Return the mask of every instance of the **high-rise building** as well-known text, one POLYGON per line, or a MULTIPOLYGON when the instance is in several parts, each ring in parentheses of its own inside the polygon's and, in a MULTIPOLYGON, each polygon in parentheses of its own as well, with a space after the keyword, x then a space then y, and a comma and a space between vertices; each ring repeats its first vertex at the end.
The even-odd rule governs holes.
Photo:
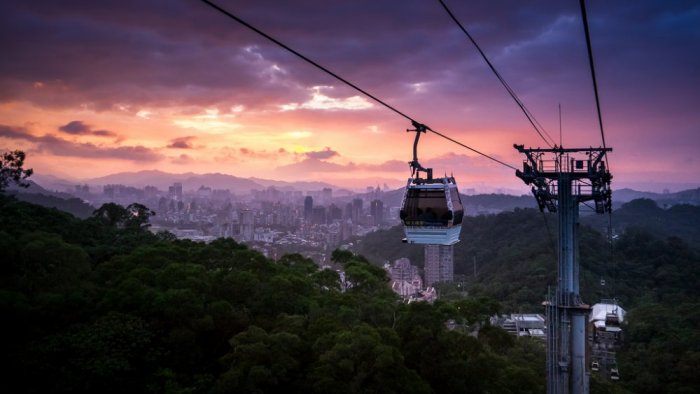
POLYGON ((358 198, 352 200, 353 207, 352 210, 352 220, 355 224, 359 223, 362 213, 363 200, 358 198))
POLYGON ((453 245, 425 245, 424 283, 426 287, 432 286, 438 282, 449 282, 453 281, 453 254, 453 245))
POLYGON ((334 204, 331 204, 328 208, 328 221, 331 222, 335 220, 341 220, 343 212, 342 211, 339 207, 334 204))
POLYGON ((352 220, 353 214, 353 206, 352 202, 348 202, 345 207, 343 219, 348 219, 352 220))
POLYGON ((374 225, 379 225, 383 223, 383 210, 384 210, 382 201, 377 199, 378 200, 372 200, 370 204, 370 215, 373 217, 374 225))
POLYGON ((304 200, 304 218, 307 222, 311 220, 311 218, 313 210, 313 197, 311 196, 306 196, 304 200))
POLYGON ((240 213, 240 232, 242 241, 252 241, 254 236, 254 214, 252 210, 246 209, 240 213))
POLYGON ((326 224, 326 208, 323 206, 315 206, 312 211, 311 222, 314 224, 326 224))
POLYGON ((182 200, 183 191, 182 184, 178 182, 169 187, 169 194, 173 197, 178 200, 182 200))

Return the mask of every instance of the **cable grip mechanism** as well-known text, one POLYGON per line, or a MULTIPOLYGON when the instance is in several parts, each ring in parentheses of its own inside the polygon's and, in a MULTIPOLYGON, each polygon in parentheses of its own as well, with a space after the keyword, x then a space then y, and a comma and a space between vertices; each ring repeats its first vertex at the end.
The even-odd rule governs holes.
POLYGON ((416 132, 413 147, 413 160, 408 163, 411 169, 411 176, 413 177, 420 178, 420 173, 421 171, 426 173, 426 177, 428 180, 432 180, 432 168, 424 168, 419 162, 417 156, 417 148, 421 133, 426 133, 428 129, 427 126, 416 121, 412 121, 412 124, 415 129, 407 129, 406 132, 416 132))

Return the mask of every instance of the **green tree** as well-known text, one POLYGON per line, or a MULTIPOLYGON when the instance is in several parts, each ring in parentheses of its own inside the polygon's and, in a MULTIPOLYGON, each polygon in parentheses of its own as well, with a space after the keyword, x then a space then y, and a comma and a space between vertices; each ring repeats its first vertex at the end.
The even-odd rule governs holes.
POLYGON ((2 192, 8 187, 11 182, 15 183, 21 187, 27 187, 30 185, 23 181, 34 173, 32 169, 24 169, 23 167, 26 156, 24 152, 19 150, 15 150, 13 151, 5 152, 0 155, 0 192, 2 192))
POLYGON ((156 213, 144 205, 137 203, 132 203, 126 207, 126 214, 125 225, 127 228, 139 230, 148 228, 150 225, 149 221, 151 216, 155 216, 156 213))
POLYGON ((230 343, 232 350, 221 360, 228 367, 216 383, 214 392, 226 393, 237 392, 257 393, 276 392, 300 392, 301 364, 302 356, 306 351, 304 343, 298 336, 285 332, 271 334, 261 328, 251 325, 247 330, 231 338, 230 343))
POLYGON ((314 346, 314 350, 318 355, 317 360, 311 368, 310 384, 314 392, 355 393, 360 392, 381 393, 429 393, 430 389, 417 373, 405 366, 404 357, 396 344, 400 341, 392 330, 375 329, 367 325, 360 325, 352 330, 330 333, 318 340, 314 346))
POLYGON ((126 209, 122 206, 118 204, 114 203, 104 203, 101 207, 94 211, 93 217, 99 220, 100 222, 112 227, 123 227, 124 222, 127 218, 127 213, 126 209))

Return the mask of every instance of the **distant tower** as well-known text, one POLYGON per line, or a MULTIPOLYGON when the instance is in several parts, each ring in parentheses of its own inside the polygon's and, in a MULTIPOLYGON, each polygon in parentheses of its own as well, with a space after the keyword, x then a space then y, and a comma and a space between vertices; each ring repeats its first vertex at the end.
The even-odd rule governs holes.
POLYGON ((181 183, 174 183, 173 186, 169 187, 169 194, 177 200, 180 201, 182 200, 183 191, 181 183))
POLYGON ((254 220, 253 211, 246 209, 241 212, 240 217, 240 231, 241 237, 243 241, 252 241, 254 234, 254 220))
POLYGON ((341 220, 342 218, 343 213, 341 209, 337 206, 335 204, 331 204, 328 208, 328 220, 329 222, 333 222, 335 220, 341 220))
POLYGON ((317 206, 312 209, 311 222, 314 224, 326 224, 326 208, 323 206, 317 206))
POLYGON ((373 218, 374 224, 376 225, 380 225, 383 221, 383 203, 382 201, 377 199, 370 202, 370 213, 373 218))
POLYGON ((354 224, 358 224, 360 220, 362 214, 363 200, 358 198, 352 200, 353 207, 352 210, 352 220, 354 224))
POLYGON ((311 219, 312 214, 313 210, 313 200, 312 196, 306 196, 304 200, 304 218, 306 222, 310 221, 311 219))
POLYGON ((353 214, 353 204, 352 202, 348 202, 345 207, 345 209, 343 219, 348 219, 352 220, 353 214))
POLYGON ((427 288, 438 282, 449 282, 453 281, 453 274, 454 270, 453 265, 453 245, 425 245, 424 281, 427 288))

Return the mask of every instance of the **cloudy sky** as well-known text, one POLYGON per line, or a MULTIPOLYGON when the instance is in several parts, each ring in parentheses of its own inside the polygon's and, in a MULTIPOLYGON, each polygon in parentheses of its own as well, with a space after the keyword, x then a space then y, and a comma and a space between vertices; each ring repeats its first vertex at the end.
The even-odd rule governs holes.
MULTIPOLYGON (((28 153, 28 165, 38 173, 68 178, 90 178, 117 172, 156 169, 172 172, 215 172, 284 180, 315 179, 353 187, 382 183, 400 187, 408 176, 413 135, 405 132, 410 123, 197 0, 40 1, 4 0, 0 4, 0 150, 23 149, 28 153)), ((436 0, 335 1, 319 0, 217 0, 221 6, 435 130, 519 168, 522 159, 511 145, 541 146, 545 145, 471 44, 436 0)), ((589 0, 587 6, 607 142, 614 150, 610 157, 614 188, 632 186, 642 190, 676 189, 700 186, 700 4, 696 1, 615 1, 589 0)), ((559 142, 559 104, 562 109, 562 142, 565 147, 601 146, 601 141, 578 1, 445 0, 502 75, 551 136, 559 142)), ((463 188, 527 190, 510 170, 430 133, 422 138, 419 153, 422 164, 440 173, 454 173, 463 188)))

